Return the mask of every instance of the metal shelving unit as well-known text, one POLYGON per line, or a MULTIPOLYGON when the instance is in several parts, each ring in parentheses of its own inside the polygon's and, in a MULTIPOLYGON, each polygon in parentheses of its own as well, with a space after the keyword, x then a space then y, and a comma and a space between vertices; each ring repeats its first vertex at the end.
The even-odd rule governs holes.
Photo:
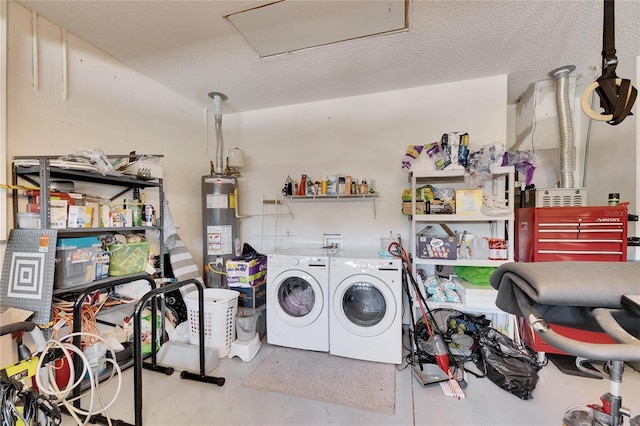
MULTIPOLYGON (((25 181, 40 191, 40 221, 43 229, 51 229, 50 191, 52 179, 60 179, 97 184, 110 189, 104 196, 112 201, 134 189, 155 188, 158 192, 158 226, 150 226, 91 228, 67 228, 57 229, 58 238, 67 236, 96 235, 108 233, 120 233, 143 232, 153 230, 157 231, 159 235, 160 247, 159 257, 160 263, 158 274, 162 277, 164 270, 164 259, 165 249, 162 243, 165 237, 162 225, 163 209, 163 182, 161 178, 147 179, 141 179, 135 176, 125 175, 102 175, 94 171, 70 169, 51 165, 60 158, 56 156, 13 156, 12 183, 14 224, 18 223, 17 219, 19 206, 17 201, 20 181, 25 181)), ((108 287, 112 281, 126 277, 116 277, 95 281, 85 284, 63 288, 54 288, 53 294, 58 295, 76 293, 95 285, 108 287)), ((145 273, 131 275, 132 280, 140 276, 149 275, 145 273)), ((109 157, 131 157, 130 155, 109 157)))

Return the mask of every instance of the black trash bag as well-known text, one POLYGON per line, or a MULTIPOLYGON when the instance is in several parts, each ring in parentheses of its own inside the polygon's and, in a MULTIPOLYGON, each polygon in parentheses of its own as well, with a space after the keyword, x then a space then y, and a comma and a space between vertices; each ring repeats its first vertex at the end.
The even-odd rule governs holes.
POLYGON ((259 258, 264 257, 264 255, 259 253, 250 245, 246 243, 243 244, 243 249, 240 257, 238 257, 234 260, 251 260, 255 258, 259 258))
POLYGON ((525 347, 518 347, 513 340, 492 328, 488 328, 479 333, 478 345, 474 357, 474 363, 490 380, 501 388, 524 400, 533 399, 532 393, 538 382, 538 372, 541 367, 535 360, 536 353, 525 347))

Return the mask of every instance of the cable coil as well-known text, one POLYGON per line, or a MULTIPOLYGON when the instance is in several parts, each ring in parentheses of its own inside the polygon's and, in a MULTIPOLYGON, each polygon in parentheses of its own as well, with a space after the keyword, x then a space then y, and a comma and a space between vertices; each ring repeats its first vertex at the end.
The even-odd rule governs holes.
POLYGON ((43 367, 49 373, 43 378, 38 372, 35 376, 36 383, 41 394, 49 398, 54 404, 63 405, 74 419, 78 425, 85 425, 89 423, 92 416, 98 414, 104 414, 111 425, 107 411, 117 399, 122 385, 122 372, 116 360, 115 352, 110 349, 102 337, 92 333, 81 332, 69 334, 58 340, 54 339, 49 340, 39 359, 37 369, 39 373, 43 367), (85 341, 92 342, 100 342, 108 348, 111 356, 104 359, 105 363, 112 365, 110 374, 106 380, 99 385, 97 378, 100 368, 92 368, 88 359, 81 349, 69 342, 74 336, 82 336, 85 341), (56 368, 48 360, 55 358, 54 351, 61 352, 70 370, 68 383, 61 390, 56 382, 55 377, 56 368), (113 398, 106 405, 100 392, 100 387, 108 384, 117 375, 117 387, 113 398), (85 378, 88 377, 90 385, 89 389, 75 398, 68 398, 76 387, 81 385, 85 378), (89 407, 86 411, 74 406, 73 402, 89 395, 89 407), (75 375, 73 359, 74 355, 81 359, 83 368, 81 374, 75 375), (94 410, 96 403, 96 395, 100 401, 101 409, 94 410), (82 421, 80 416, 86 416, 82 421))

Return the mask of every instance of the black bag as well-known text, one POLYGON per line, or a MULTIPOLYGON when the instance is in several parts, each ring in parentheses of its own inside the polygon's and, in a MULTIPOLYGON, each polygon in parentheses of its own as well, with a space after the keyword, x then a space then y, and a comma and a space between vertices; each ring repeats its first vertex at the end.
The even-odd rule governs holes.
POLYGON ((541 367, 535 360, 536 353, 525 347, 521 348, 517 346, 513 340, 492 328, 486 328, 479 333, 479 340, 474 359, 476 365, 490 380, 501 388, 524 400, 532 399, 532 392, 535 388, 538 380, 538 372, 541 367))

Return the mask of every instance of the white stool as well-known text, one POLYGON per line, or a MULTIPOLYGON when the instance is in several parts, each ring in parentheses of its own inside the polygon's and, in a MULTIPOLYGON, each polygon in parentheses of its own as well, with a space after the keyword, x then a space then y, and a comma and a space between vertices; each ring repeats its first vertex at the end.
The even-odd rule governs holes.
POLYGON ((236 340, 232 343, 229 354, 228 353, 228 358, 232 358, 234 356, 238 356, 242 361, 247 362, 251 361, 255 356, 259 350, 261 346, 260 336, 257 331, 253 338, 249 340, 236 340))

